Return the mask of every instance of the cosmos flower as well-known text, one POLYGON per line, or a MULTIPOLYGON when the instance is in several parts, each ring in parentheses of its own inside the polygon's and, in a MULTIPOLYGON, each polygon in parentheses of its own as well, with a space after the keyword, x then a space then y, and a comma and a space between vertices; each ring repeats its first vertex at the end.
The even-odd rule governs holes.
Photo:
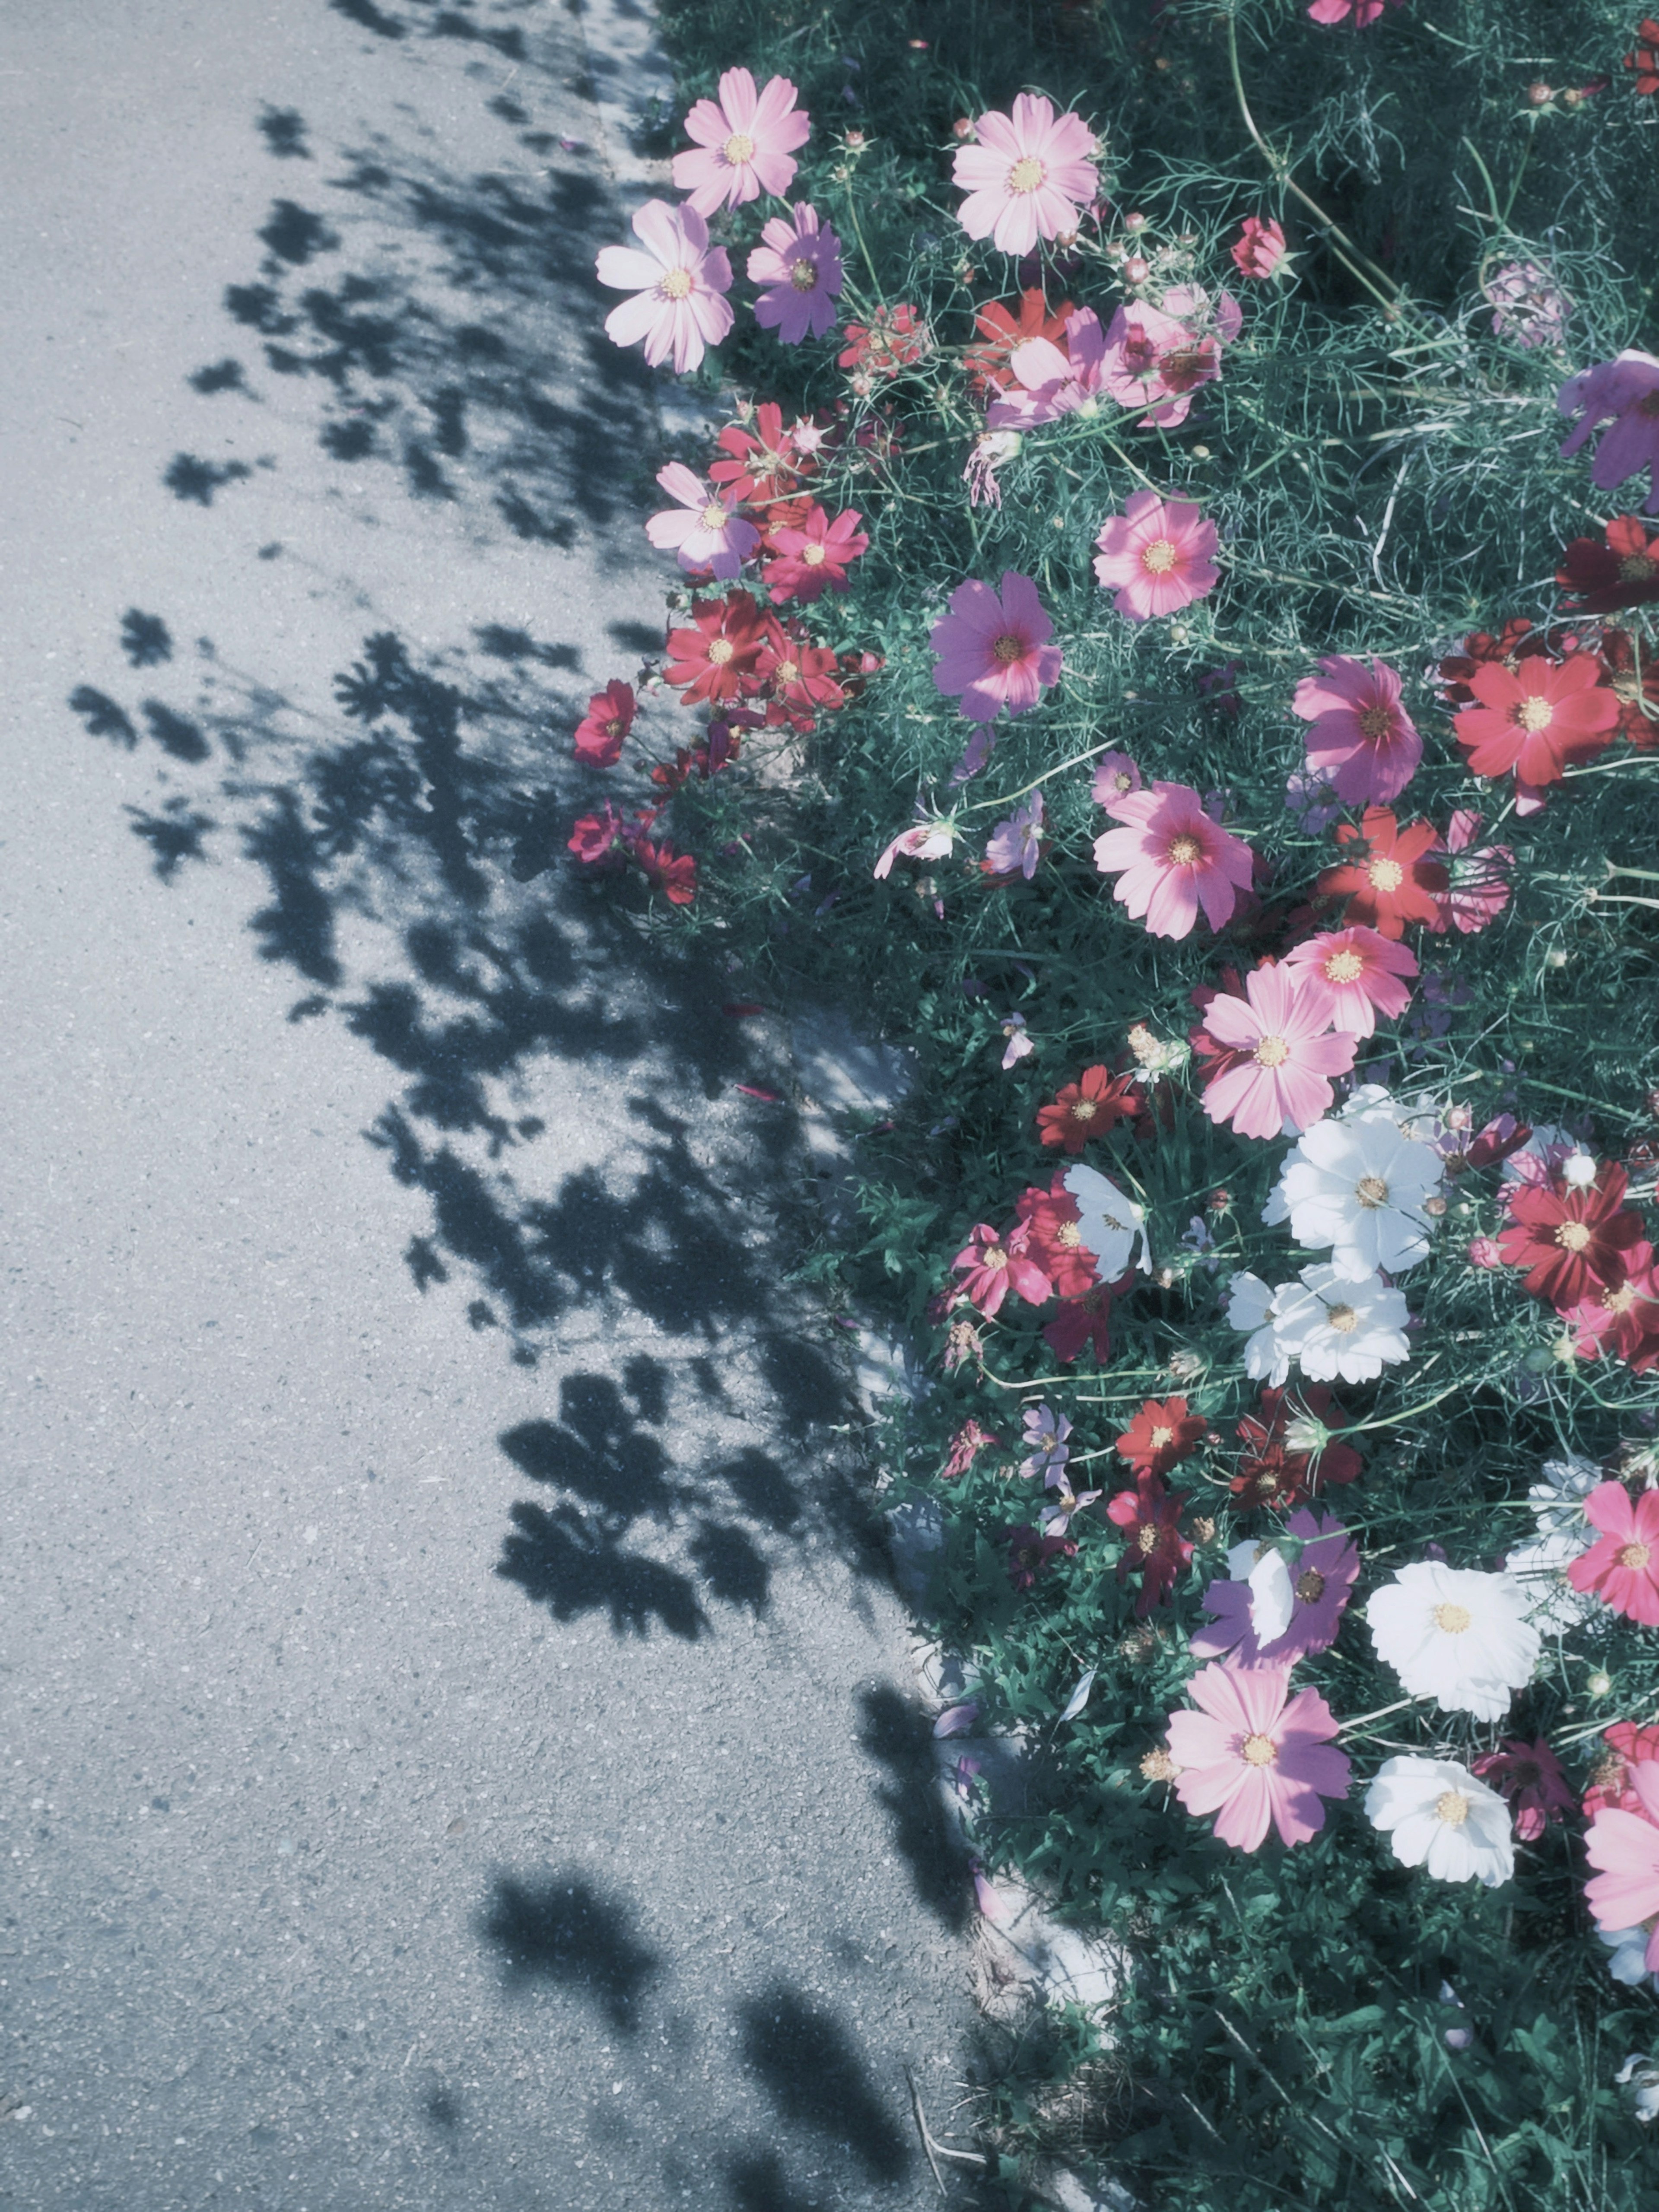
POLYGON ((709 246, 706 222, 694 207, 674 209, 654 198, 637 210, 630 221, 641 248, 606 246, 598 255, 597 273, 602 284, 635 295, 612 310, 605 321, 606 332, 617 345, 643 344, 646 362, 653 367, 672 357, 675 373, 684 374, 700 365, 707 346, 718 344, 732 327, 733 313, 725 296, 732 279, 725 250, 709 246))
POLYGON ((1252 879, 1255 857, 1249 844, 1223 830, 1208 814, 1197 792, 1184 785, 1159 781, 1106 801, 1106 811, 1124 827, 1104 833, 1094 841, 1095 866, 1103 873, 1121 872, 1113 895, 1132 918, 1145 920, 1151 935, 1182 939, 1194 929, 1200 906, 1212 930, 1224 928, 1252 879))
POLYGON ((1402 1132, 1390 1110, 1322 1119, 1306 1130, 1288 1156, 1261 1218, 1269 1226, 1288 1218, 1297 1243, 1306 1250, 1331 1249, 1331 1265, 1340 1279, 1363 1279, 1381 1270, 1395 1276, 1419 1264, 1430 1251, 1430 1221, 1424 1203, 1441 1185, 1444 1164, 1434 1147, 1402 1132))
POLYGON ((1432 1559, 1405 1566, 1371 1596, 1364 1610, 1378 1657, 1395 1670, 1409 1695, 1434 1697, 1441 1711, 1468 1711, 1480 1720, 1499 1721, 1509 1710, 1514 1692, 1533 1679, 1540 1648, 1540 1632, 1531 1620, 1526 1595, 1509 1574, 1458 1570, 1432 1559))
POLYGON ((1121 516, 1109 517, 1095 542, 1100 550, 1093 566, 1101 587, 1114 592, 1115 610, 1130 620, 1141 621, 1173 612, 1210 593, 1220 574, 1213 559, 1219 544, 1215 526, 1203 517, 1196 503, 1173 498, 1166 501, 1149 489, 1131 496, 1121 516))
POLYGON ((1244 980, 1244 998, 1218 992, 1205 1009, 1205 1028, 1222 1046, 1236 1049, 1237 1057, 1211 1077, 1203 1094, 1204 1111, 1216 1122, 1228 1121, 1239 1134, 1267 1139, 1306 1128, 1328 1109, 1334 1096, 1330 1078, 1352 1068, 1358 1039, 1346 1032, 1331 1033, 1325 995, 1296 971, 1279 966, 1255 969, 1244 980))
POLYGON ((1493 1888, 1510 1878, 1514 1872, 1514 1848, 1509 1810, 1502 1797, 1458 1762, 1406 1753, 1386 1759, 1367 1792, 1364 1808, 1373 1826, 1389 1835, 1395 1857, 1407 1866, 1423 1866, 1433 1878, 1453 1882, 1475 1879, 1493 1888))
POLYGON ((1012 714, 1024 712, 1038 702, 1042 690, 1058 681, 1062 665, 1061 649, 1049 642, 1054 629, 1030 579, 1011 570, 1004 573, 1000 592, 987 583, 971 580, 958 586, 950 597, 948 615, 933 624, 930 635, 936 659, 934 682, 940 693, 960 697, 960 713, 969 719, 989 723, 1005 706, 1012 714))
POLYGON ((1345 805, 1378 805, 1395 799, 1413 776, 1422 756, 1422 738, 1401 705, 1401 681, 1396 672, 1375 658, 1369 665, 1346 655, 1322 658, 1319 676, 1304 678, 1296 688, 1291 711, 1311 724, 1307 743, 1308 771, 1320 776, 1345 805))
POLYGON ((969 194, 957 213, 964 230, 975 240, 989 237, 1000 251, 1017 257, 1032 253, 1039 239, 1052 239, 1078 229, 1081 209, 1091 204, 1099 181, 1091 159, 1097 149, 1096 137, 1074 112, 1058 116, 1048 98, 1021 93, 1013 100, 1012 114, 992 110, 977 118, 975 143, 959 147, 954 157, 953 182, 969 194))
POLYGON ((1292 946, 1285 957, 1283 965, 1304 975, 1326 994, 1332 1026, 1361 1038, 1375 1034, 1378 1012, 1394 1018, 1405 1011, 1412 997, 1407 979, 1419 975, 1419 963, 1411 951, 1366 927, 1357 925, 1322 933, 1292 946))
POLYGON ((795 174, 797 165, 791 156, 810 135, 811 118, 795 106, 796 88, 789 80, 774 76, 758 93, 750 70, 739 67, 725 72, 720 79, 718 102, 704 99, 693 104, 684 125, 696 145, 673 156, 672 176, 675 189, 689 195, 688 205, 702 218, 723 207, 741 205, 765 193, 782 197, 795 174))
POLYGON ((1351 1776, 1350 1761, 1331 1744, 1339 1725, 1319 1692, 1306 1689, 1290 1698, 1288 1668, 1242 1668, 1210 1664, 1187 1685, 1198 1709, 1171 1714, 1166 1739, 1177 1767, 1175 1788, 1185 1808, 1194 1815, 1217 1812, 1217 1838, 1247 1851, 1258 1849, 1272 1825, 1287 1846, 1305 1841, 1325 1824, 1324 1800, 1346 1796, 1351 1776))
POLYGON ((842 289, 843 274, 839 240, 832 228, 822 224, 814 207, 805 202, 794 204, 791 220, 775 216, 763 227, 763 244, 750 253, 747 265, 749 281, 763 287, 754 306, 757 322, 763 328, 775 329, 781 342, 794 345, 808 337, 823 337, 836 320, 834 303, 842 289))

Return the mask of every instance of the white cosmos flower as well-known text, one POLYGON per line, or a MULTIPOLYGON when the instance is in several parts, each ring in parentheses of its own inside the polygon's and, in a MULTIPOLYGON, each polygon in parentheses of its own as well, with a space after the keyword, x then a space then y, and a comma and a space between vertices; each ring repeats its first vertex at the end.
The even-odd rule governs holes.
POLYGON ((1374 1275, 1360 1279, 1342 1279, 1329 1264, 1304 1267, 1297 1280, 1270 1288, 1249 1272, 1235 1274, 1230 1285, 1228 1318, 1234 1328, 1249 1332, 1243 1358, 1248 1376, 1280 1387, 1294 1359, 1310 1380, 1358 1382, 1379 1377, 1383 1367, 1409 1358, 1410 1345, 1404 1328, 1409 1315, 1405 1297, 1374 1275))
POLYGON ((1561 1531, 1583 1531, 1587 1543, 1593 1540, 1583 1510, 1583 1502, 1603 1479, 1599 1466, 1572 1454, 1565 1457, 1544 1462, 1540 1469, 1544 1480, 1530 1486, 1528 1494, 1541 1535, 1561 1531))
MULTIPOLYGON (((1650 1931, 1643 1926, 1612 1930, 1598 1927, 1595 1932, 1613 1954, 1607 1962, 1609 1972, 1617 1981, 1634 1988, 1648 1978, 1645 1959, 1650 1931)), ((1659 1973, 1651 1977, 1655 1988, 1659 1990, 1659 1973)))
POLYGON ((1285 1159, 1278 1185, 1263 1210, 1262 1219, 1270 1225, 1288 1218, 1297 1243, 1310 1251, 1331 1247, 1331 1265, 1344 1279, 1360 1280, 1381 1269, 1395 1275, 1415 1266, 1430 1253, 1430 1222, 1423 1204, 1441 1182, 1444 1164, 1437 1151, 1401 1131, 1390 1111, 1373 1110, 1357 1115, 1325 1117, 1305 1131, 1285 1159))
POLYGON ((1500 1720, 1510 1706, 1513 1692, 1530 1681, 1540 1651, 1540 1633, 1528 1616, 1528 1597, 1510 1574, 1459 1570, 1431 1559, 1406 1566, 1370 1598, 1365 1614, 1377 1656, 1396 1672, 1408 1693, 1435 1696, 1440 1710, 1468 1711, 1481 1721, 1500 1720))
POLYGON ((1386 1760, 1367 1792, 1364 1809, 1374 1827, 1390 1833, 1395 1856, 1407 1866, 1424 1866, 1434 1878, 1455 1882, 1474 1878, 1494 1887, 1513 1875, 1515 1857, 1510 1810, 1503 1797, 1456 1761, 1404 1754, 1386 1760))
POLYGON ((1567 1579, 1566 1567, 1590 1547, 1595 1534, 1581 1522, 1579 1533, 1560 1528, 1509 1553, 1504 1570, 1521 1587, 1528 1618, 1541 1630, 1559 1634, 1578 1626, 1593 1613, 1604 1611, 1596 1597, 1578 1592, 1567 1579))
POLYGON ((1150 1273, 1152 1264, 1146 1239, 1145 1210, 1099 1171, 1081 1163, 1065 1170, 1064 1186, 1079 1207, 1079 1230, 1083 1245, 1097 1260, 1102 1281, 1109 1284, 1120 1279, 1133 1263, 1150 1273), (1139 1260, 1134 1262, 1136 1243, 1139 1245, 1139 1260))
POLYGON ((1290 1355, 1279 1344, 1273 1316, 1276 1293, 1261 1279, 1247 1270, 1232 1276, 1229 1285, 1228 1319, 1234 1329, 1250 1333, 1244 1353, 1246 1373, 1254 1379, 1268 1381, 1275 1388, 1282 1386, 1289 1374, 1290 1355))
POLYGON ((1659 2068, 1655 2067, 1650 2058, 1633 2053, 1613 2078, 1617 2084, 1632 2087, 1635 2107, 1635 2116, 1640 2124, 1650 2124, 1659 2114, 1659 2068))

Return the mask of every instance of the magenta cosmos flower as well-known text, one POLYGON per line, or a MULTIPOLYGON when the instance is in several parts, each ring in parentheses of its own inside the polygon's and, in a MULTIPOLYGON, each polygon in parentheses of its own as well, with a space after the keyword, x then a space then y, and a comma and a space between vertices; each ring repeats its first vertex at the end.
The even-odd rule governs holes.
POLYGON ((1574 1589, 1598 1596, 1613 1611, 1649 1626, 1659 1626, 1659 1491, 1648 1491, 1634 1500, 1620 1482, 1601 1483, 1583 1503, 1584 1516, 1604 1534, 1589 1550, 1569 1563, 1565 1572, 1574 1589))
POLYGON ((751 73, 742 67, 725 72, 720 81, 718 103, 705 99, 696 103, 685 118, 685 131, 696 144, 672 159, 674 188, 689 195, 688 204, 701 216, 754 200, 763 191, 781 198, 793 180, 798 164, 789 156, 810 136, 810 116, 795 107, 796 88, 786 78, 773 76, 758 94, 751 73))
POLYGON ((1303 678, 1293 695, 1292 712, 1313 724, 1308 737, 1307 763, 1346 805, 1362 805, 1389 803, 1404 789, 1421 761, 1422 744, 1418 731, 1401 704, 1401 681, 1395 671, 1375 659, 1368 667, 1358 659, 1335 654, 1321 659, 1319 676, 1303 678))
POLYGON ((1103 588, 1114 591, 1116 611, 1134 622, 1170 613, 1209 593, 1219 579, 1213 558, 1219 543, 1214 525, 1203 518, 1196 503, 1173 499, 1166 502, 1154 491, 1144 490, 1128 499, 1123 515, 1109 518, 1095 543, 1101 550, 1092 566, 1103 588))
POLYGON ((1601 1870, 1586 1886, 1586 1901, 1601 1927, 1612 1930, 1649 1927, 1644 1966, 1648 1971, 1659 1972, 1659 1762, 1650 1761, 1626 1767, 1626 1785, 1637 1800, 1640 1810, 1607 1805, 1599 1810, 1589 1830, 1585 1848, 1591 1865, 1601 1870))
POLYGON ((1324 1800, 1346 1796, 1351 1771, 1347 1757, 1331 1745, 1339 1726, 1320 1693, 1306 1688, 1287 1702, 1288 1669, 1278 1667, 1235 1668, 1211 1663, 1187 1686, 1199 1710, 1171 1714, 1166 1740, 1178 1771, 1175 1786, 1183 1805, 1195 1815, 1217 1811, 1216 1838, 1246 1851, 1260 1848, 1272 1824, 1286 1846, 1310 1839, 1324 1824, 1324 1800))
POLYGON ((1217 1123, 1229 1120, 1238 1134, 1266 1139, 1304 1130, 1329 1109, 1334 1096, 1330 1077, 1352 1069, 1358 1040, 1349 1032, 1329 1033, 1328 1004, 1323 990, 1310 986, 1297 972, 1283 964, 1256 969, 1245 978, 1246 1000, 1220 993, 1210 1001, 1204 1016, 1205 1028, 1216 1041, 1241 1055, 1212 1077, 1203 1095, 1205 1110, 1217 1123))
POLYGON ((1049 100, 1023 93, 1013 102, 1012 116, 994 110, 980 116, 975 127, 978 143, 961 147, 955 155, 952 181, 969 193, 958 216, 970 239, 990 238, 999 250, 1016 257, 1031 253, 1040 239, 1052 239, 1078 229, 1080 207, 1092 204, 1098 180, 1091 160, 1097 141, 1076 112, 1056 117, 1049 100))
POLYGON ((1413 994, 1406 979, 1417 976, 1419 964, 1409 949, 1362 925, 1321 933, 1292 947, 1284 957, 1284 965, 1310 986, 1324 994, 1332 1026, 1361 1038, 1375 1034, 1377 1012, 1394 1018, 1405 1011, 1413 994))
POLYGON ((1096 866, 1103 873, 1121 871, 1113 895, 1132 918, 1145 919, 1149 933, 1176 939, 1191 933, 1200 906, 1212 931, 1224 927, 1252 880, 1254 856, 1249 844, 1221 829, 1207 814, 1195 789, 1158 781, 1149 789, 1132 790, 1106 800, 1106 811, 1126 827, 1105 832, 1094 842, 1096 866))
POLYGON ((821 225, 817 212, 808 203, 796 204, 792 220, 775 216, 763 227, 763 245, 751 252, 746 269, 750 281, 765 288, 755 303, 756 319, 762 327, 775 329, 782 343, 795 344, 809 336, 822 337, 836 320, 834 303, 842 289, 843 272, 838 238, 832 228, 821 225))
POLYGON ((985 1223, 974 1226, 969 1243, 956 1255, 951 1265, 962 1276, 957 1288, 988 1317, 996 1316, 1010 1288, 1028 1303, 1041 1305, 1053 1294, 1049 1279, 1028 1255, 1029 1225, 1022 1223, 1010 1232, 1006 1242, 998 1231, 985 1223))
POLYGON ((759 542, 760 532, 737 511, 737 501, 726 493, 708 489, 685 465, 672 461, 658 472, 657 482, 679 505, 651 516, 645 526, 649 541, 659 550, 676 550, 680 567, 689 571, 706 570, 719 581, 734 579, 759 542))
POLYGON ((938 658, 933 680, 942 695, 960 695, 961 714, 978 721, 992 721, 1004 705, 1015 714, 1037 703, 1042 690, 1057 682, 1064 660, 1060 648, 1049 643, 1053 628, 1030 579, 1016 572, 1005 572, 1000 593, 986 582, 963 581, 950 597, 948 615, 933 626, 930 641, 938 658))
POLYGON ((1659 358, 1641 351, 1626 349, 1612 362, 1601 363, 1564 382, 1558 393, 1558 408, 1567 416, 1583 410, 1580 421, 1559 449, 1564 458, 1577 452, 1601 424, 1612 424, 1600 440, 1591 472, 1593 483, 1601 489, 1612 489, 1645 467, 1650 474, 1645 512, 1659 514, 1659 358))
POLYGON ((732 326, 732 311, 723 295, 732 283, 730 264, 723 249, 709 247, 706 222, 694 208, 672 209, 661 200, 651 200, 634 213, 631 226, 643 249, 605 246, 597 257, 597 272, 601 283, 636 295, 613 309, 605 323, 606 332, 618 346, 643 343, 646 362, 654 367, 672 356, 675 371, 682 374, 699 366, 708 345, 718 344, 732 326))
POLYGON ((1291 1580, 1292 1607, 1289 1625, 1274 1642, 1263 1648, 1257 1641, 1251 1613, 1252 1590, 1249 1581, 1215 1577, 1205 1590, 1202 1602, 1212 1622, 1193 1633, 1189 1645, 1195 1656, 1216 1659, 1232 1653, 1235 1666, 1289 1666, 1298 1658, 1324 1651, 1335 1641, 1341 1618, 1359 1571, 1360 1556, 1340 1519, 1300 1509, 1290 1516, 1286 1532, 1304 1545, 1291 1580))

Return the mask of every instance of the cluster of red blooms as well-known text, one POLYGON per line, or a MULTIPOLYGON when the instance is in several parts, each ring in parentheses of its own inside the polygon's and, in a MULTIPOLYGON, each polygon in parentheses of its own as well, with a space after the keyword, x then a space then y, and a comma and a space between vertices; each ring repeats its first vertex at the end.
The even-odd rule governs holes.
POLYGON ((672 903, 690 904, 696 895, 696 863, 690 854, 678 854, 667 841, 653 842, 651 836, 661 808, 647 809, 630 818, 618 814, 606 800, 599 813, 579 817, 567 846, 585 866, 613 870, 631 862, 640 867, 652 888, 661 890, 672 903))
POLYGON ((1230 1488, 1240 1510, 1264 1505, 1289 1511, 1328 1486, 1350 1483, 1362 1472, 1362 1457, 1353 1446, 1337 1441, 1333 1432, 1345 1427, 1347 1418, 1323 1385, 1305 1384, 1297 1398, 1281 1388, 1263 1387, 1258 1414, 1243 1416, 1235 1431, 1243 1448, 1230 1488))
POLYGON ((838 366, 852 372, 848 380, 854 393, 866 397, 881 380, 891 378, 922 360, 932 349, 933 340, 929 327, 915 306, 902 302, 891 307, 881 303, 873 309, 870 324, 848 323, 843 332, 848 343, 837 357, 838 366))
POLYGON ((1504 1203, 1508 1219, 1496 1239, 1496 1257, 1504 1263, 1526 1269, 1524 1288, 1551 1304, 1569 1325, 1575 1351, 1583 1357, 1611 1352, 1641 1374, 1659 1364, 1659 1274, 1640 1213, 1625 1203, 1629 1182, 1622 1165, 1604 1162, 1589 1180, 1586 1173, 1571 1173, 1587 1156, 1575 1153, 1568 1164, 1547 1167, 1505 1187, 1504 1203))

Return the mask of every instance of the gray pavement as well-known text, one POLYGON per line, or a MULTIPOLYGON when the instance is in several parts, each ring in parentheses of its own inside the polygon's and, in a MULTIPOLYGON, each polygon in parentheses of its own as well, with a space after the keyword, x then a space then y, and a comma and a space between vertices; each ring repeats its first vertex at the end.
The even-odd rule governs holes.
POLYGON ((793 1113, 738 1089, 789 1090, 781 1022, 726 1017, 741 974, 678 965, 635 899, 537 866, 601 787, 567 763, 568 712, 659 631, 661 568, 640 537, 629 476, 653 433, 650 389, 602 337, 592 252, 620 227, 615 117, 643 17, 478 1, 67 0, 0 15, 5 380, 0 386, 0 1237, 6 1273, 0 1491, 0 2204, 25 2212, 715 2207, 744 2212, 939 2203, 909 2122, 906 2065, 944 2134, 969 2062, 963 1873, 931 1810, 926 1741, 858 1454, 860 1415, 825 1327, 783 1280, 811 1182, 793 1113))

